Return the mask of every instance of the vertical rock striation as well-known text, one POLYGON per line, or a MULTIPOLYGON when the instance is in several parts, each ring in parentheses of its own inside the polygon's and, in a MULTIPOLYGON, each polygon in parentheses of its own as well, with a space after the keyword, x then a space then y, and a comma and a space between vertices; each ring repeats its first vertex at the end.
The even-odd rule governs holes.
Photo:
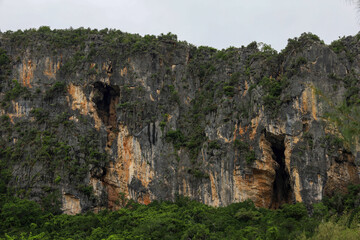
POLYGON ((0 48, 10 61, 1 61, 1 161, 6 162, 11 174, 7 184, 18 196, 26 196, 70 214, 91 210, 96 211, 103 208, 118 209, 130 199, 146 204, 154 200, 173 200, 181 194, 213 206, 221 206, 250 199, 259 207, 276 208, 285 203, 303 202, 310 204, 321 200, 323 196, 346 190, 346 185, 359 183, 359 148, 350 148, 344 143, 338 130, 326 117, 332 110, 331 104, 345 103, 349 107, 356 105, 359 99, 360 47, 359 36, 344 38, 329 46, 322 43, 315 35, 307 34, 289 41, 288 46, 279 54, 266 45, 259 49, 255 42, 246 47, 228 49, 220 51, 207 47, 197 47, 177 41, 175 35, 148 36, 142 37, 113 30, 92 30, 86 29, 43 31, 44 30, 1 33, 0 48))

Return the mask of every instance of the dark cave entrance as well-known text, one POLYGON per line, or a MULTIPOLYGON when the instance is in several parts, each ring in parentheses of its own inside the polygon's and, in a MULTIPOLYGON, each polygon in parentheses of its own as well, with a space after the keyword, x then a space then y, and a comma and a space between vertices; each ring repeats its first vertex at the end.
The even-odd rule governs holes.
POLYGON ((93 84, 95 92, 93 100, 96 105, 96 109, 99 116, 106 127, 108 134, 108 141, 107 146, 110 147, 114 138, 117 127, 117 122, 116 105, 119 103, 120 89, 118 86, 110 85, 105 84, 101 82, 97 82, 93 84))
POLYGON ((293 199, 293 191, 290 182, 290 176, 285 164, 285 146, 284 141, 285 135, 276 135, 269 133, 265 133, 265 137, 270 144, 273 154, 273 159, 276 161, 277 165, 275 169, 276 174, 273 184, 272 200, 269 208, 275 209, 279 208, 283 204, 287 203, 291 203, 293 199))

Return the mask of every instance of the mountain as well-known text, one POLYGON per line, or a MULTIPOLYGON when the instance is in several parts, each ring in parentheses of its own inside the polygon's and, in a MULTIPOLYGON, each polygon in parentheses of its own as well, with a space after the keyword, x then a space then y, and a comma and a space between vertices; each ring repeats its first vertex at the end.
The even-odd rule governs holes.
POLYGON ((1 173, 0 192, 29 198, 42 204, 43 208, 59 213, 73 214, 107 208, 119 209, 127 198, 146 204, 154 200, 174 200, 176 196, 183 195, 212 206, 223 206, 250 199, 259 207, 277 208, 284 203, 302 202, 312 204, 338 192, 345 192, 349 184, 359 184, 360 148, 356 141, 349 143, 342 129, 348 125, 340 115, 360 104, 360 35, 342 38, 327 46, 315 34, 305 33, 298 38, 290 39, 286 48, 278 53, 268 45, 254 42, 245 47, 220 50, 202 46, 198 47, 177 40, 176 35, 142 36, 109 29, 99 30, 85 29, 51 30, 49 27, 0 34, 0 133, 0 165, 1 173))

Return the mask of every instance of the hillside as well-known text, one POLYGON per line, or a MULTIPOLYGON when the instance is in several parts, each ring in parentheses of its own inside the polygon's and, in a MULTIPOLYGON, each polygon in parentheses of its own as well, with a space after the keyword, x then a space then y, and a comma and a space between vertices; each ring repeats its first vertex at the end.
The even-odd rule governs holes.
POLYGON ((286 48, 278 53, 266 44, 251 43, 246 47, 218 50, 208 47, 197 47, 177 40, 177 35, 143 36, 105 29, 100 31, 88 29, 50 30, 47 26, 35 30, 0 33, 0 69, 1 133, 0 146, 1 192, 36 201, 51 212, 73 214, 107 208, 114 210, 120 208, 123 199, 132 199, 140 203, 148 204, 155 200, 173 200, 178 196, 185 196, 212 206, 223 206, 251 199, 257 207, 276 208, 285 203, 303 202, 308 206, 338 192, 346 192, 348 184, 359 184, 360 149, 356 142, 349 145, 338 121, 331 121, 335 109, 348 109, 359 105, 360 36, 342 38, 329 45, 324 44, 317 36, 309 33, 290 40, 286 48))

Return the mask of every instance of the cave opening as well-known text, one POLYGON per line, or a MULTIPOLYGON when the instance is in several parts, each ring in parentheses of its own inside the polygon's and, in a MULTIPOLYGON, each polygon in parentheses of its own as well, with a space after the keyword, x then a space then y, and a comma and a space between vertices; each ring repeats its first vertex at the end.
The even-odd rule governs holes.
POLYGON ((273 184, 272 198, 270 208, 275 209, 279 208, 283 204, 288 203, 292 203, 293 199, 293 191, 290 182, 290 176, 285 163, 285 146, 284 142, 285 136, 283 135, 276 135, 269 133, 265 133, 265 136, 270 145, 272 152, 273 159, 276 161, 275 174, 275 178, 273 184))
POLYGON ((108 134, 108 141, 107 146, 110 147, 114 138, 114 134, 117 128, 117 122, 116 105, 119 103, 120 89, 118 86, 112 85, 108 85, 101 82, 97 82, 93 84, 95 92, 93 99, 94 104, 95 102, 97 112, 100 118, 106 127, 108 134))

